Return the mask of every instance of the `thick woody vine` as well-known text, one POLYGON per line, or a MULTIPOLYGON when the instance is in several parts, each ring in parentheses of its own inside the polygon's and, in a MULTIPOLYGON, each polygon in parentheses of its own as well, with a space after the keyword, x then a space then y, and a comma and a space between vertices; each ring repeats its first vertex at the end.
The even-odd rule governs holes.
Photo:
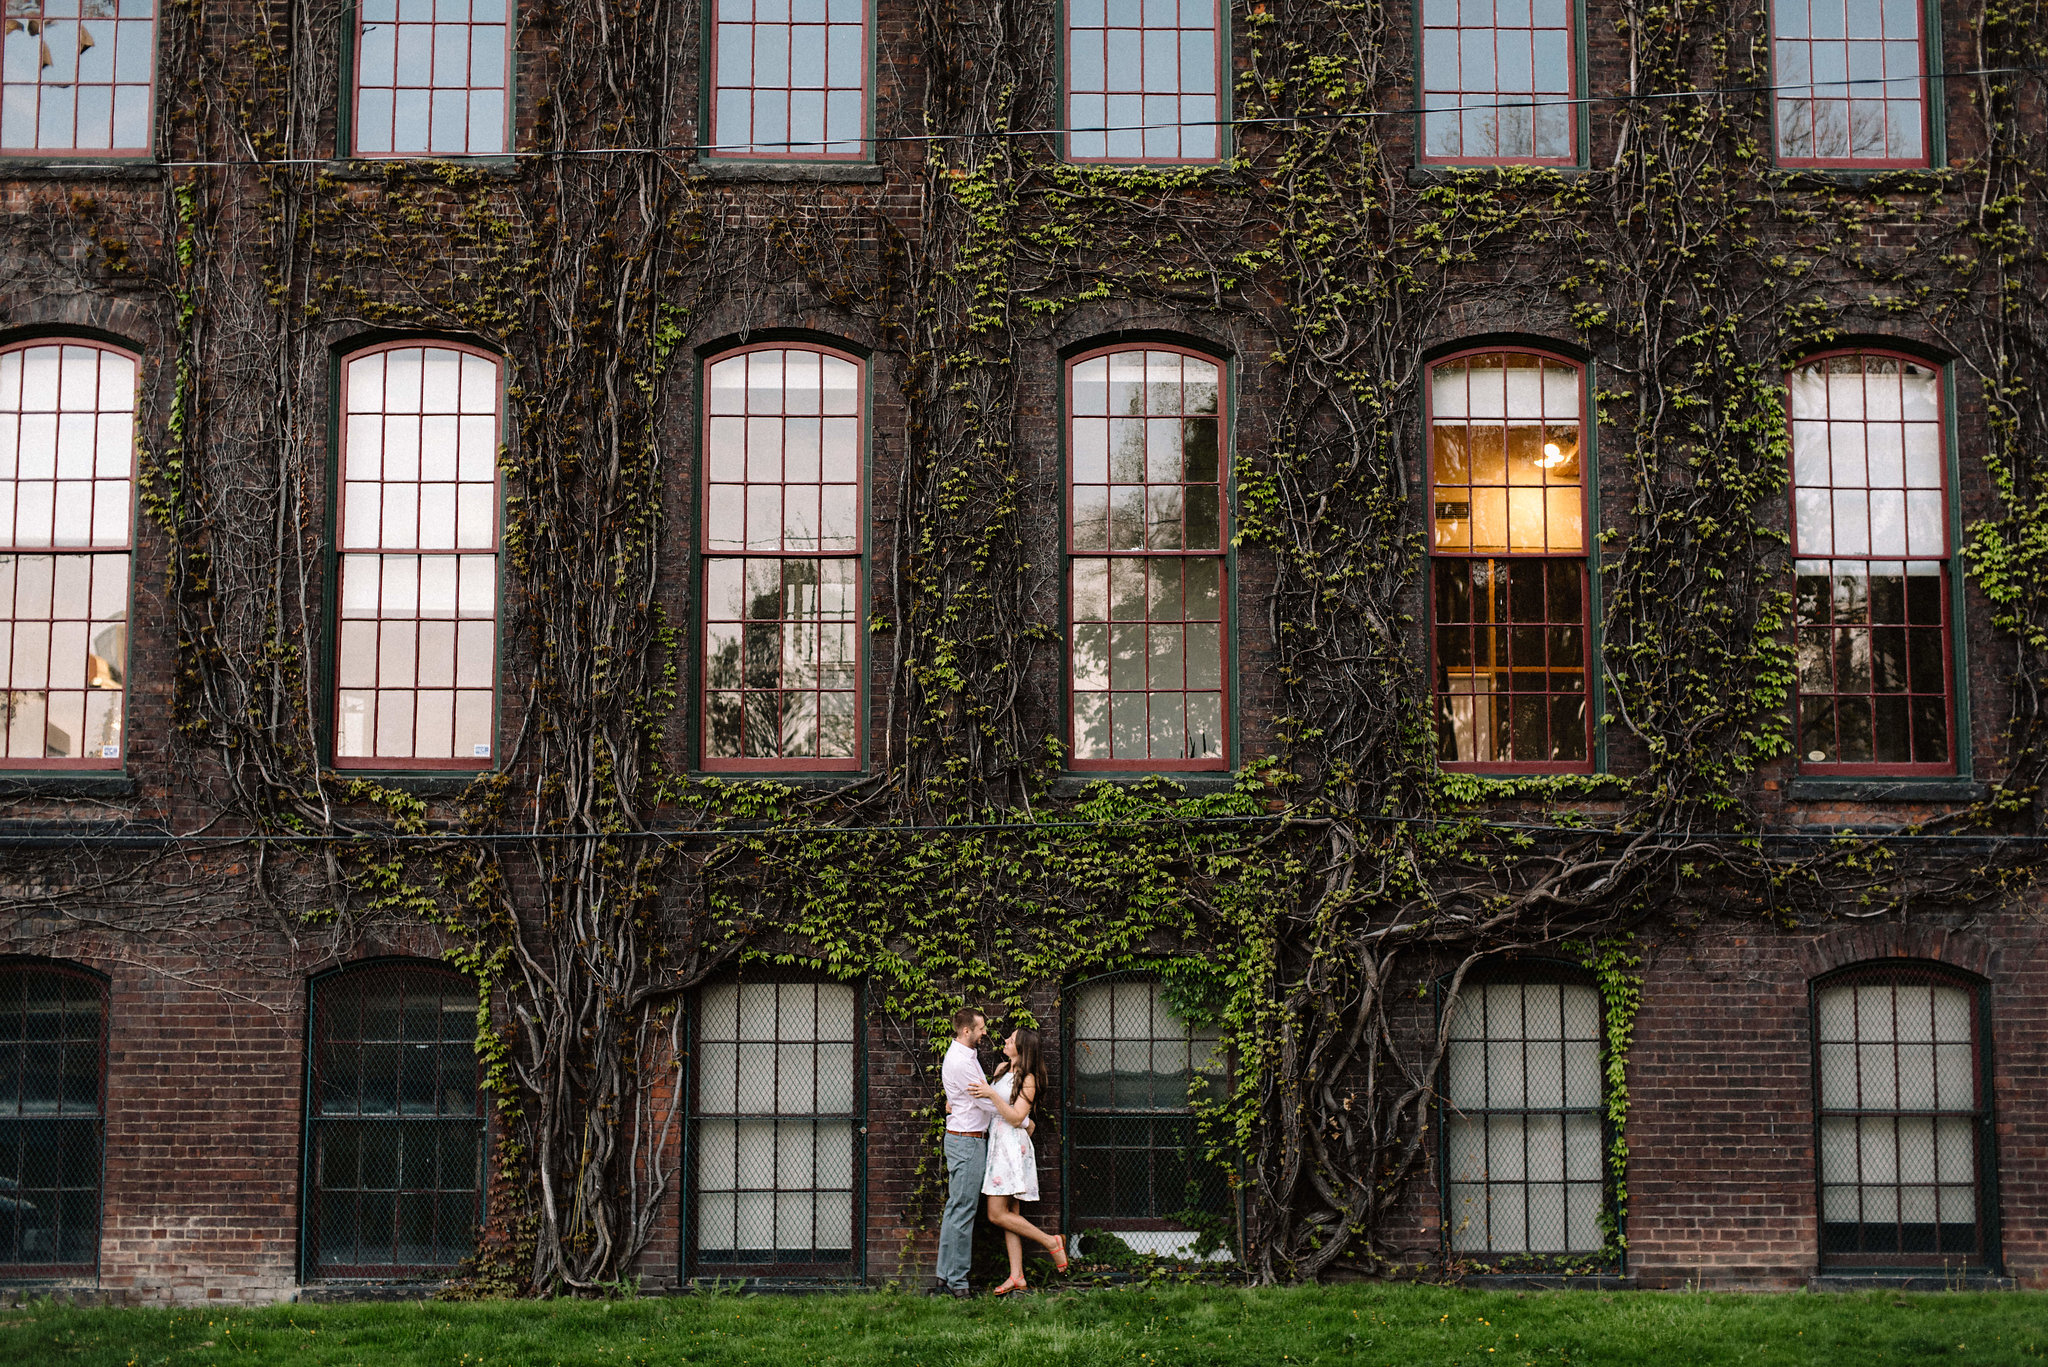
MULTIPOLYGON (((801 961, 870 984, 877 1018, 914 1055, 963 996, 1028 1020, 1034 985, 1167 958, 1178 1001, 1222 1027, 1238 1060, 1234 1093, 1203 1100, 1206 1140, 1244 1183, 1249 1267, 1264 1280, 1394 1268, 1417 1253, 1396 1231, 1431 1160, 1435 1086, 1458 993, 1501 957, 1584 946, 1609 1011, 1610 1119, 1625 1113, 1632 926, 1736 911, 1773 924, 1995 904, 2030 876, 2002 835, 2038 833, 2048 741, 2048 294, 2039 77, 1983 76, 1952 106, 1989 144, 1986 157, 1846 186, 1771 166, 1762 9, 1747 0, 1624 6, 1629 61, 1586 170, 1409 171, 1407 10, 1304 0, 1238 5, 1235 155, 1221 168, 1078 168, 1025 129, 1057 125, 1054 7, 919 4, 916 118, 955 140, 883 147, 888 174, 919 197, 909 219, 865 185, 751 185, 697 176, 672 101, 696 60, 692 7, 549 0, 522 12, 522 59, 539 99, 520 144, 548 154, 503 167, 329 165, 341 7, 170 8, 161 63, 173 147, 237 164, 170 170, 143 223, 83 196, 31 226, 50 247, 23 270, 72 289, 133 288, 161 319, 143 503, 167 569, 150 602, 177 641, 173 733, 155 763, 181 776, 141 813, 176 830, 251 834, 247 845, 104 856, 53 854, 11 880, 17 925, 187 937, 227 962, 317 961, 429 929, 476 979, 505 1140, 477 1286, 526 1292, 602 1288, 630 1275, 676 1193, 677 1062, 689 988, 750 957, 801 961), (1986 409, 1996 506, 1970 531, 1970 568, 1996 609, 2016 698, 1991 800, 1926 830, 1981 838, 1901 855, 1882 840, 1774 841, 1757 770, 1784 753, 1791 684, 1782 364, 1833 337, 1840 290, 1927 320, 1986 409), (1216 792, 1061 781, 1058 465, 1025 424, 1046 357, 1095 317, 1227 341, 1240 363, 1235 504, 1241 561, 1271 566, 1270 588, 1238 603, 1272 635, 1284 753, 1216 792), (689 777, 681 691, 691 674, 675 575, 692 537, 688 418, 703 320, 777 299, 875 346, 874 380, 904 404, 870 497, 879 726, 872 777, 833 792, 689 777), (1478 299, 1494 320, 1569 318, 1599 377, 1605 728, 1616 778, 1497 781, 1441 774, 1417 654, 1422 603, 1420 357, 1478 299), (508 684, 498 767, 456 795, 355 782, 322 766, 330 348, 348 337, 418 331, 475 339, 506 358, 504 655, 533 666, 508 684)), ((2042 6, 1997 2, 1975 30, 1978 69, 2041 67, 2042 6)))

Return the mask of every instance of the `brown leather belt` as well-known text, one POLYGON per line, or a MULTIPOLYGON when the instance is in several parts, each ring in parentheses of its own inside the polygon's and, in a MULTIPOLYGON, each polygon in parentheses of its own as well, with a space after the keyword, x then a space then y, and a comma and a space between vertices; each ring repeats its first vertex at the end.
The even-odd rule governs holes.
POLYGON ((979 1131, 969 1132, 954 1130, 949 1128, 945 1131, 949 1135, 956 1135, 962 1137, 985 1137, 986 1131, 979 1131))

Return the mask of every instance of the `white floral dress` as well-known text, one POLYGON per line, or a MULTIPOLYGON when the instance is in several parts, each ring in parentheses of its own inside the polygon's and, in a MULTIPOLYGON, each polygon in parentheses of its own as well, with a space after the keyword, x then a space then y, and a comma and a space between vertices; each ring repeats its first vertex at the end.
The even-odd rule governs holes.
MULTIPOLYGON (((993 1116, 989 1132, 983 1194, 1012 1196, 1023 1202, 1035 1202, 1040 1199, 1035 1151, 1029 1134, 1023 1127, 1010 1125, 999 1113, 993 1116)), ((1008 1084, 1006 1100, 1014 1104, 1020 1079, 1013 1073, 997 1080, 996 1087, 1001 1088, 1008 1084)))

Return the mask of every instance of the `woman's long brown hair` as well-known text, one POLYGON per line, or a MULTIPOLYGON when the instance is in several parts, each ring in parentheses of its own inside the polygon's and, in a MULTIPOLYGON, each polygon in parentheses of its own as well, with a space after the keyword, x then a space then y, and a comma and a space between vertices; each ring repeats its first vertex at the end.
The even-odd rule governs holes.
MULTIPOLYGON (((1014 1069, 1025 1082, 1036 1081, 1035 1098, 1042 1100, 1046 1095, 1049 1084, 1042 1063, 1041 1034, 1036 1030, 1020 1027, 1016 1032, 1017 1053, 1018 1057, 1014 1069)), ((1006 1059, 995 1075, 1000 1078, 1013 1069, 1013 1065, 1006 1059)), ((1019 1083, 1019 1097, 1022 1098, 1024 1082, 1019 1083)), ((1027 1103, 1031 1110, 1036 1108, 1034 1103, 1027 1103)))

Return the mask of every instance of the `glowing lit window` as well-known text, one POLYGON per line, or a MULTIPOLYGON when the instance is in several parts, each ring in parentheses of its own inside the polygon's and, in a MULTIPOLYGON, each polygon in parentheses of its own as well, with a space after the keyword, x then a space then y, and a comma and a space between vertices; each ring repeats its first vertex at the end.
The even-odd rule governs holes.
POLYGON ((1927 164, 1926 109, 1921 11, 1917 0, 1773 0, 1774 69, 1778 159, 1789 165, 1911 166, 1927 164))
POLYGON ((1893 355, 1853 352, 1816 359, 1790 373, 1796 572, 1798 752, 1804 769, 1848 773, 1953 772, 1952 673, 1948 607, 1950 575, 1945 456, 1939 375, 1932 367, 1893 355))
POLYGON ((1440 761, 1447 766, 1484 770, 1584 770, 1590 767, 1589 669, 1582 376, 1577 365, 1536 353, 1497 351, 1458 356, 1431 366, 1430 401, 1432 533, 1433 669, 1440 761))
POLYGON ((1576 93, 1572 0, 1422 0, 1422 88, 1425 159, 1464 163, 1570 163, 1576 156, 1572 97, 1576 93))
POLYGON ((1992 1153, 1978 985, 1930 966, 1875 965, 1849 970, 1817 989, 1814 998, 1820 1125, 1821 1257, 1825 1265, 1936 1266, 1982 1262, 1987 1253, 1983 1195, 1985 1168, 1992 1153))
POLYGON ((708 367, 706 434, 704 706, 704 764, 711 769, 852 769, 859 765, 862 634, 860 630, 861 470, 864 430, 862 366, 850 357, 809 346, 773 345, 720 357, 708 367))
POLYGON ((1069 513, 1071 764, 1077 768, 1221 769, 1228 765, 1224 678, 1228 644, 1225 546, 1228 533, 1222 452, 1226 451, 1218 362, 1189 352, 1156 348, 1090 353, 1070 363, 1069 513))
POLYGON ((136 358, 94 343, 39 341, 0 350, 0 685, 5 727, 0 768, 118 768, 123 754, 123 707, 127 658, 136 358))
POLYGON ((708 0, 714 7, 711 60, 711 155, 781 158, 858 158, 864 156, 866 127, 867 19, 863 0, 708 0))
POLYGON ((362 0, 358 13, 353 130, 353 152, 364 156, 504 153, 508 148, 509 71, 512 33, 508 0, 362 0))
POLYGON ((1075 160, 1199 162, 1218 160, 1221 140, 1223 74, 1218 0, 1069 0, 1067 38, 1068 156, 1075 160))
POLYGON ((488 354, 448 344, 397 343, 351 357, 344 366, 339 628, 335 760, 340 767, 485 768, 491 763, 494 720, 498 519, 499 363, 488 354))
POLYGON ((1453 1011, 1445 1059, 1444 1130, 1446 1231, 1453 1251, 1481 1262, 1494 1255, 1584 1253, 1602 1248, 1607 1169, 1604 1143, 1600 1007, 1596 990, 1582 983, 1505 981, 1465 985, 1453 1011))
POLYGON ((0 151, 9 154, 76 153, 146 156, 151 152, 155 0, 7 0, 0 38, 0 151))

